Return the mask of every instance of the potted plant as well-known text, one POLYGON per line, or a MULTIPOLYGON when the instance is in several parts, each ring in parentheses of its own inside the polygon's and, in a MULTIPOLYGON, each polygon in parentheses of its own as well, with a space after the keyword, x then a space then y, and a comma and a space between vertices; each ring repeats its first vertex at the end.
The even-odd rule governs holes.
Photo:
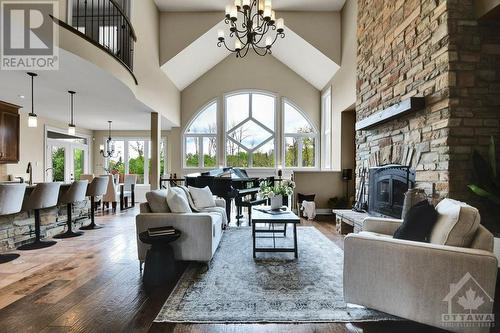
POLYGON ((291 196, 295 187, 295 182, 286 180, 280 182, 276 185, 268 181, 264 181, 260 183, 260 190, 259 192, 262 198, 270 199, 271 203, 271 209, 275 210, 281 208, 283 205, 283 198, 286 197, 291 196))

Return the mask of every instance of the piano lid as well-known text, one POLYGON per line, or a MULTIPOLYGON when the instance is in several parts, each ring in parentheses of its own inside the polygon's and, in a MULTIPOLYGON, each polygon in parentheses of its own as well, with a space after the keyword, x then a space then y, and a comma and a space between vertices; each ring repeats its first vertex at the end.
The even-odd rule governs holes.
POLYGON ((212 170, 206 172, 189 174, 190 175, 186 175, 186 178, 191 178, 203 176, 218 177, 225 177, 233 179, 252 179, 248 175, 246 170, 244 169, 229 167, 225 168, 221 168, 212 170))

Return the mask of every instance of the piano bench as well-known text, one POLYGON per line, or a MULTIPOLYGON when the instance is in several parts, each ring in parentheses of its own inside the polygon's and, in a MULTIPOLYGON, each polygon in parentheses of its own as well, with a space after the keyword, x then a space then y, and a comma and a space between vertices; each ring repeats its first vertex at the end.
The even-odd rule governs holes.
POLYGON ((248 220, 250 226, 252 222, 251 218, 252 208, 254 206, 262 205, 267 203, 267 199, 257 199, 255 200, 248 200, 242 201, 239 205, 242 207, 247 207, 248 209, 248 220))

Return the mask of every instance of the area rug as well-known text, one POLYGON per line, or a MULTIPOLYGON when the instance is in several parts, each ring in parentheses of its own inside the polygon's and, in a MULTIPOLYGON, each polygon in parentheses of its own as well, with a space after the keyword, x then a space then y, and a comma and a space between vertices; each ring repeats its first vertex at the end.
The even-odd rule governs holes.
MULTIPOLYGON (((299 258, 294 260, 293 253, 258 253, 255 261, 252 256, 252 237, 250 228, 233 228, 226 231, 209 268, 200 264, 191 264, 186 270, 158 315, 154 322, 199 323, 241 323, 318 322, 345 322, 397 320, 395 317, 373 310, 346 304, 343 299, 343 251, 314 227, 298 227, 298 236, 299 258)), ((292 246, 293 239, 290 231, 286 238, 276 240, 276 246, 292 246)), ((257 245, 262 246, 270 245, 271 239, 259 239, 257 245)))

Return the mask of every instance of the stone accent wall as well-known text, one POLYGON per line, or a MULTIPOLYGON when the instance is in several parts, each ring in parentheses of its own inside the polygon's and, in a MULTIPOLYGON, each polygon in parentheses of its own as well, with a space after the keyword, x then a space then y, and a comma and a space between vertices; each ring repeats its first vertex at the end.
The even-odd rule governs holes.
POLYGON ((473 202, 473 197, 466 187, 473 177, 471 156, 475 148, 485 153, 491 135, 498 143, 500 115, 500 23, 496 21, 477 21, 474 16, 473 0, 359 0, 358 25, 357 101, 356 112, 359 120, 411 96, 425 96, 426 108, 388 122, 366 131, 358 131, 356 136, 357 150, 356 156, 357 168, 379 164, 407 162, 416 169, 417 185, 436 198, 449 197, 473 202), (412 152, 410 159, 405 155, 408 149, 412 152))
MULTIPOLYGON (((500 132, 500 21, 476 20, 474 16, 473 0, 448 0, 449 5, 448 24, 449 28, 450 86, 451 115, 449 144, 451 148, 450 171, 450 196, 479 205, 477 198, 468 191, 467 186, 474 178, 473 166, 471 162, 471 156, 474 149, 478 150, 486 157, 491 135, 496 139, 497 147, 497 160, 500 161, 500 143, 498 139, 500 132)), ((484 216, 484 210, 480 213, 484 216)))
MULTIPOLYGON (((6 250, 10 250, 30 242, 34 237, 34 217, 33 212, 22 212, 18 214, 4 216, 0 216, 0 253, 6 250)), ((64 231, 67 219, 66 205, 61 207, 43 210, 41 214, 41 229, 42 237, 50 237, 64 231)), ((75 229, 81 226, 90 223, 89 215, 90 207, 90 201, 86 200, 74 205, 73 210, 72 217, 75 222, 75 229)))
POLYGON ((417 170, 416 179, 419 187, 425 188, 430 195, 434 191, 436 195, 445 196, 450 192, 448 187, 450 151, 448 146, 450 109, 449 88, 449 58, 448 45, 447 2, 443 0, 402 1, 382 0, 359 0, 358 5, 358 41, 357 94, 356 113, 359 120, 409 97, 416 96, 425 97, 426 109, 399 118, 368 130, 358 131, 356 136, 357 150, 356 154, 357 168, 393 163, 412 165, 417 170))

